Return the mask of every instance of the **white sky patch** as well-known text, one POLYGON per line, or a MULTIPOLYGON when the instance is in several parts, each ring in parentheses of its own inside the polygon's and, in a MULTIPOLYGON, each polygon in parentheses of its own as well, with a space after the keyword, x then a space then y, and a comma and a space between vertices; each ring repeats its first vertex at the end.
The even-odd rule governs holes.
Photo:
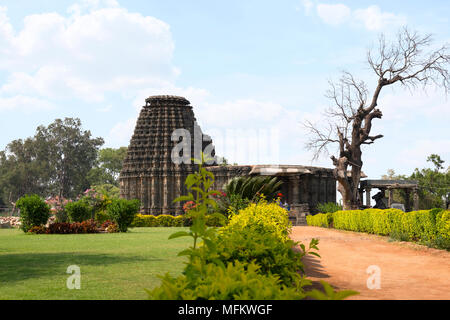
POLYGON ((334 26, 339 25, 346 22, 350 19, 351 15, 351 9, 345 5, 341 4, 330 5, 328 4, 318 4, 316 8, 318 16, 326 23, 334 26))
POLYGON ((382 111, 384 120, 400 122, 403 123, 413 119, 417 119, 421 117, 433 118, 439 120, 450 119, 450 102, 443 93, 443 90, 435 87, 429 87, 426 91, 419 89, 412 92, 406 89, 396 88, 395 91, 389 91, 389 88, 385 88, 387 92, 384 92, 379 99, 379 107, 382 111))
POLYGON ((133 117, 126 120, 122 122, 117 123, 110 131, 108 136, 105 140, 107 146, 119 147, 120 146, 128 146, 131 138, 133 134, 137 119, 137 117, 133 117))
MULTIPOLYGON (((318 3, 316 6, 316 11, 321 20, 327 24, 334 26, 337 26, 346 24, 353 25, 356 27, 363 26, 370 31, 378 31, 390 28, 397 28, 407 24, 407 19, 405 15, 382 11, 378 6, 372 5, 366 8, 360 8, 353 10, 345 4, 330 4, 318 3)), ((311 1, 307 0, 307 4, 304 4, 305 12, 308 15, 314 5, 311 1)))
POLYGON ((397 28, 403 26, 407 24, 407 18, 403 15, 397 15, 393 13, 387 12, 382 12, 380 8, 376 5, 372 5, 365 9, 358 9, 353 12, 354 19, 358 21, 364 25, 368 30, 372 31, 376 31, 381 30, 387 27, 392 27, 397 28))
POLYGON ((450 157, 450 139, 440 139, 422 139, 414 141, 412 144, 408 144, 399 151, 396 156, 397 161, 403 164, 403 166, 409 166, 412 168, 420 168, 429 167, 432 165, 426 161, 427 157, 432 154, 436 154, 440 155, 443 159, 448 161, 443 165, 447 166, 449 165, 448 160, 450 157))
POLYGON ((52 110, 56 107, 53 104, 45 100, 43 100, 33 97, 18 95, 6 98, 0 97, 0 111, 10 111, 19 110, 27 112, 25 113, 30 113, 40 111, 52 110))
POLYGON ((72 15, 66 17, 56 13, 44 13, 25 16, 22 30, 15 30, 9 22, 5 8, 0 8, 0 70, 8 72, 7 81, 0 88, 0 97, 5 98, 27 94, 47 100, 74 98, 90 102, 103 102, 106 94, 118 92, 124 94, 135 95, 140 89, 152 86, 163 86, 174 81, 179 71, 172 63, 174 45, 169 25, 158 19, 138 13, 131 13, 117 5, 117 1, 82 1, 74 5, 77 9, 72 8, 72 15))
MULTIPOLYGON (((310 14, 314 6, 314 2, 310 0, 301 0, 301 4, 304 9, 305 13, 308 15, 310 14)), ((298 7, 295 9, 300 10, 300 8, 298 7)))

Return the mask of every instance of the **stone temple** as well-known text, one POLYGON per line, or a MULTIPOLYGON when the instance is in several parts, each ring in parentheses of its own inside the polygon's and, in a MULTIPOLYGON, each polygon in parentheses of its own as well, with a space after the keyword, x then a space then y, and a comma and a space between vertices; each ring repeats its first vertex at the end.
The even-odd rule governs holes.
MULTIPOLYGON (((172 154, 176 145, 181 145, 191 151, 187 160, 193 157, 199 158, 200 151, 213 147, 211 138, 203 133, 197 124, 192 107, 187 99, 177 96, 161 95, 147 98, 138 118, 119 179, 120 183, 120 194, 122 198, 131 199, 141 199, 141 213, 154 215, 165 214, 179 215, 183 213, 181 202, 173 203, 173 199, 187 192, 184 182, 188 174, 196 170, 196 166, 189 161, 184 161, 177 163, 173 161, 172 154), (173 135, 176 129, 186 133, 187 140, 173 135), (201 145, 199 149, 195 144, 194 137, 200 137, 201 145)), ((298 165, 216 165, 212 163, 207 167, 216 177, 215 189, 220 189, 230 179, 237 176, 262 175, 275 176, 283 182, 281 191, 290 207, 294 224, 304 224, 305 214, 316 212, 317 203, 336 202, 336 181, 333 175, 333 169, 298 165)), ((208 151, 214 157, 214 149, 208 151)), ((182 150, 180 155, 184 156, 182 150)))

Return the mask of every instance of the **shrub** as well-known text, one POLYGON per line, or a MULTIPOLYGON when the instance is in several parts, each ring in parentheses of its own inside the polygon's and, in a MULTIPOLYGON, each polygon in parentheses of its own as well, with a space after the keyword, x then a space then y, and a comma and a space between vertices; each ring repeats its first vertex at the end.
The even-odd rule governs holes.
POLYGON ((214 213, 206 216, 206 225, 212 227, 221 227, 226 225, 227 223, 227 218, 223 215, 219 213, 214 213))
POLYGON ((244 209, 250 204, 251 200, 244 198, 239 194, 229 194, 226 196, 220 197, 217 201, 218 207, 218 211, 222 214, 226 216, 228 216, 231 214, 237 214, 240 210, 244 209))
POLYGON ((183 275, 176 278, 172 277, 168 274, 162 278, 162 285, 150 291, 147 290, 150 299, 155 300, 277 300, 296 300, 305 298, 306 296, 303 291, 299 290, 295 287, 289 287, 279 284, 279 278, 275 275, 265 275, 259 272, 260 267, 253 263, 240 263, 242 262, 229 263, 223 268, 211 263, 203 267, 199 261, 191 265, 198 272, 187 275, 183 275))
POLYGON ((292 226, 289 220, 287 211, 275 203, 268 203, 264 200, 261 200, 257 203, 251 203, 247 208, 240 210, 238 214, 231 215, 228 225, 221 229, 220 232, 227 232, 228 228, 250 228, 258 232, 258 229, 265 232, 270 232, 275 234, 283 241, 289 240, 289 235, 292 226))
POLYGON ((336 203, 332 202, 329 202, 325 203, 319 203, 316 208, 317 209, 319 213, 333 213, 337 211, 339 211, 343 209, 342 206, 336 203))
POLYGON ((136 200, 117 199, 113 199, 111 203, 107 207, 107 213, 111 220, 115 222, 118 226, 120 232, 126 232, 129 226, 130 226, 138 212, 140 207, 140 201, 135 199, 136 200))
POLYGON ((443 239, 450 240, 450 210, 440 211, 436 216, 436 227, 439 234, 442 238, 443 239))
POLYGON ((174 216, 170 215, 162 214, 157 216, 156 217, 156 222, 157 226, 162 227, 172 227, 174 223, 174 216))
POLYGON ((28 230, 28 233, 39 234, 45 234, 47 230, 45 226, 33 226, 32 228, 28 230))
POLYGON ((74 222, 81 222, 90 219, 91 217, 92 208, 84 201, 77 201, 75 202, 70 202, 66 205, 65 209, 69 218, 69 221, 73 223, 74 222))
POLYGON ((60 223, 56 223, 50 224, 47 229, 47 234, 74 234, 83 233, 83 228, 81 227, 81 223, 77 222, 73 223, 68 223, 64 222, 60 223))
POLYGON ((185 216, 181 215, 177 216, 174 217, 173 226, 176 227, 183 227, 185 222, 185 216))
POLYGON ((246 177, 242 176, 240 177, 236 177, 229 180, 224 187, 224 191, 226 192, 227 196, 235 195, 239 195, 242 199, 246 199, 256 201, 261 193, 269 200, 277 199, 282 183, 282 181, 279 181, 278 178, 269 176, 252 176, 246 177))
POLYGON ((91 220, 82 221, 80 225, 81 225, 82 233, 98 233, 99 231, 97 226, 97 222, 93 219, 89 219, 91 220))
MULTIPOLYGON (((230 262, 239 261, 243 263, 252 261, 260 267, 259 271, 264 274, 276 274, 280 279, 281 283, 288 285, 292 285, 298 275, 298 271, 304 271, 301 259, 306 253, 304 250, 294 250, 297 243, 291 240, 285 241, 280 241, 279 237, 275 234, 270 232, 260 232, 247 228, 229 228, 227 232, 219 234, 217 247, 218 257, 225 265, 230 262)), ((309 249, 313 248, 317 249, 316 242, 312 242, 309 249)))
MULTIPOLYGON (((445 249, 449 247, 450 239, 450 223, 449 210, 436 208, 429 210, 424 210, 409 212, 404 212, 398 209, 376 209, 354 210, 338 211, 332 214, 332 221, 334 228, 359 232, 364 232, 386 236, 403 241, 417 241, 429 245, 445 249)), ((324 215, 319 214, 314 216, 308 216, 307 221, 309 225, 326 226, 324 215)), ((330 225, 330 219, 327 224, 330 225)))
POLYGON ((106 211, 107 210, 98 210, 100 211, 96 211, 95 215, 95 219, 99 224, 103 224, 105 222, 109 220, 109 217, 106 211))
POLYGON ((115 233, 119 232, 119 228, 117 224, 115 223, 114 223, 110 224, 110 225, 106 227, 105 231, 108 233, 115 233))
POLYGON ((147 215, 137 214, 134 219, 130 227, 155 227, 156 225, 156 216, 152 215, 147 215))
POLYGON ((46 224, 50 216, 50 208, 47 203, 37 195, 33 194, 34 195, 26 195, 22 197, 17 201, 16 206, 20 209, 21 225, 21 229, 26 232, 35 226, 40 226, 46 224))
POLYGON ((326 214, 320 213, 322 214, 311 215, 307 215, 306 218, 307 224, 310 226, 325 227, 329 227, 328 216, 328 214, 326 214))

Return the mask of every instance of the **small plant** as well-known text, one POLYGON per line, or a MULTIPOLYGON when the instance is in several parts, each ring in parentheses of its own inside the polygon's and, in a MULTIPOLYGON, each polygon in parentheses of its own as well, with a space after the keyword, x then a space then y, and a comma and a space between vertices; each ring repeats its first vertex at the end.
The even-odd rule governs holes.
POLYGON ((20 209, 21 225, 21 229, 25 232, 36 226, 41 226, 46 224, 50 216, 50 208, 48 204, 42 199, 37 195, 33 194, 34 195, 26 195, 22 197, 16 202, 16 206, 20 209))
POLYGON ((118 226, 120 232, 126 232, 128 228, 132 223, 139 210, 140 206, 140 201, 136 199, 132 200, 120 199, 113 199, 111 203, 107 207, 107 213, 110 219, 115 222, 118 226))
POLYGON ((90 219, 91 217, 92 208, 85 201, 79 200, 80 201, 73 202, 69 202, 65 207, 68 217, 70 222, 81 222, 90 219))
POLYGON ((33 226, 29 231, 28 229, 28 233, 37 234, 45 234, 47 230, 45 226, 33 226))
POLYGON ((326 203, 319 203, 316 208, 317 209, 319 213, 334 213, 334 212, 342 210, 342 206, 336 203, 332 202, 328 202, 326 203))

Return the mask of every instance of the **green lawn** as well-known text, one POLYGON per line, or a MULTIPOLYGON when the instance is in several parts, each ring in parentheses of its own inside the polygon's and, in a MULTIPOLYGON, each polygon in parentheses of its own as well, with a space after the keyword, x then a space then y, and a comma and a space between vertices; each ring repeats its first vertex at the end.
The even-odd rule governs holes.
POLYGON ((144 288, 152 288, 161 282, 157 275, 169 272, 173 275, 180 274, 184 266, 185 257, 177 257, 177 253, 191 244, 188 238, 167 239, 170 234, 187 228, 132 228, 127 233, 62 235, 28 235, 17 229, 0 229, 0 299, 146 299, 144 288), (78 265, 81 271, 81 289, 67 289, 66 282, 69 276, 66 272, 69 265, 78 265))

